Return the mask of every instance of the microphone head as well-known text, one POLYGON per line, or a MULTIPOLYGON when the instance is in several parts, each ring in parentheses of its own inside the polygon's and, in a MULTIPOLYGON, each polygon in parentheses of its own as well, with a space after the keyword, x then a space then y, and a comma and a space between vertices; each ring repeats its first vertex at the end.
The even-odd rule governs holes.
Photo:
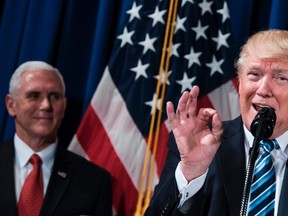
POLYGON ((272 108, 264 107, 258 112, 251 124, 250 129, 250 130, 254 137, 256 136, 257 132, 258 129, 259 131, 259 132, 258 136, 262 138, 260 139, 266 139, 270 137, 273 133, 274 127, 276 123, 276 114, 274 109, 272 108))

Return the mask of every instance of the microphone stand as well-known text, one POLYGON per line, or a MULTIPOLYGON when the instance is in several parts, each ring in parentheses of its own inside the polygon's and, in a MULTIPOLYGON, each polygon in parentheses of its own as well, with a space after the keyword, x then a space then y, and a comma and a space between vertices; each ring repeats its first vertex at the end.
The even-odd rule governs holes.
MULTIPOLYGON (((242 200, 241 205, 240 215, 242 216, 246 216, 247 214, 248 201, 249 199, 250 190, 252 182, 253 172, 256 160, 258 156, 259 150, 259 142, 263 139, 258 135, 260 135, 261 127, 258 127, 256 131, 256 136, 254 137, 253 144, 252 148, 249 154, 249 158, 248 165, 245 178, 244 188, 242 200)), ((260 126, 262 123, 261 121, 260 126)))

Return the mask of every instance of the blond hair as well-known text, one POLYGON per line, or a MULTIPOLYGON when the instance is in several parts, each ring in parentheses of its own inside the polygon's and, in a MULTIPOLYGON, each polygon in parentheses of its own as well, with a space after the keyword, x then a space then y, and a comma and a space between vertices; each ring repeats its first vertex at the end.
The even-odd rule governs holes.
POLYGON ((245 61, 248 55, 249 56, 254 56, 258 58, 288 58, 288 31, 284 30, 272 29, 270 30, 266 30, 258 32, 250 37, 245 44, 241 48, 238 60, 235 62, 235 66, 237 70, 241 69, 241 67, 245 66, 245 61))

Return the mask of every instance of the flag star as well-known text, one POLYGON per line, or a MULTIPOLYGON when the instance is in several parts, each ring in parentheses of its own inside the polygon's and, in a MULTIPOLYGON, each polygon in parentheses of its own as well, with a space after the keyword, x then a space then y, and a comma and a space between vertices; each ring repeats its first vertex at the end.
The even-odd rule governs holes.
POLYGON ((181 43, 177 43, 173 44, 171 51, 170 56, 174 56, 173 55, 177 57, 179 57, 179 54, 177 49, 181 46, 181 43))
POLYGON ((146 70, 149 66, 151 64, 145 64, 143 65, 141 60, 139 60, 136 67, 129 69, 132 71, 136 73, 135 80, 136 80, 141 76, 146 77, 144 78, 148 78, 146 71, 146 70))
POLYGON ((161 100, 162 102, 161 98, 156 101, 156 95, 154 92, 153 99, 151 101, 145 102, 145 104, 151 107, 151 111, 150 114, 152 115, 155 108, 155 101, 156 103, 156 107, 159 111, 161 108, 161 100))
POLYGON ((135 31, 128 32, 127 27, 125 27, 122 35, 119 35, 117 38, 121 40, 121 44, 120 46, 121 48, 127 43, 132 45, 133 43, 131 38, 135 31))
POLYGON ((181 91, 181 93, 185 91, 187 89, 191 90, 189 89, 191 89, 193 85, 191 84, 195 81, 196 77, 195 76, 190 78, 188 78, 188 76, 186 72, 184 72, 182 80, 177 80, 176 82, 182 86, 181 91))
POLYGON ((211 76, 215 73, 218 72, 221 74, 224 74, 221 68, 221 66, 224 61, 224 59, 222 59, 219 61, 218 62, 216 58, 213 54, 212 61, 213 62, 205 64, 211 69, 210 77, 211 76))
MULTIPOLYGON (((167 85, 170 85, 169 78, 170 74, 171 76, 172 71, 169 71, 168 74, 165 74, 164 70, 163 72, 162 70, 161 77, 161 81, 160 79, 161 84, 164 84, 166 82, 167 85)), ((153 77, 158 80, 159 80, 160 74, 153 77)))
POLYGON ((190 53, 184 56, 184 58, 188 60, 189 63, 188 64, 189 69, 193 64, 194 63, 199 65, 199 66, 201 65, 199 60, 199 56, 203 53, 201 52, 197 52, 199 53, 194 52, 193 46, 192 48, 191 46, 190 53))
POLYGON ((182 20, 178 15, 177 17, 176 25, 175 28, 175 32, 174 30, 175 34, 178 30, 182 29, 185 33, 186 32, 186 28, 184 26, 184 22, 186 21, 187 17, 183 17, 182 20))
POLYGON ((222 15, 222 23, 223 23, 227 20, 225 19, 229 19, 230 18, 229 11, 228 7, 227 2, 224 2, 223 8, 219 10, 217 10, 217 14, 218 13, 222 15))
POLYGON ((186 3, 187 2, 191 2, 189 3, 194 4, 194 1, 192 0, 182 0, 181 5, 182 8, 186 3))
POLYGON ((159 22, 163 24, 165 24, 165 22, 163 18, 163 16, 166 12, 166 10, 159 11, 159 7, 157 6, 153 14, 149 15, 148 17, 152 18, 153 19, 153 23, 152 26, 153 27, 159 22))
POLYGON ((212 15, 212 11, 211 6, 213 3, 214 2, 207 2, 207 0, 203 0, 203 2, 199 4, 199 6, 201 9, 201 15, 203 15, 207 12, 210 12, 212 15))
POLYGON ((217 44, 217 50, 219 50, 220 49, 222 45, 228 47, 229 47, 228 42, 227 44, 227 39, 230 35, 230 33, 225 34, 221 34, 223 33, 219 30, 218 31, 218 37, 212 37, 212 40, 216 42, 217 44))
POLYGON ((192 30, 195 31, 196 35, 196 40, 198 40, 201 36, 205 39, 207 39, 207 37, 205 33, 205 31, 208 27, 208 25, 206 26, 201 26, 201 22, 199 19, 198 24, 198 26, 197 27, 193 27, 192 30))
POLYGON ((150 37, 147 33, 145 39, 145 40, 141 42, 138 43, 144 47, 143 54, 144 54, 149 50, 151 50, 155 52, 156 51, 153 45, 153 44, 156 40, 158 38, 154 37, 156 38, 150 38, 150 37))
POLYGON ((140 15, 139 12, 142 7, 142 5, 136 6, 136 2, 133 2, 132 8, 125 13, 130 14, 129 21, 130 22, 135 18, 136 18, 140 19, 140 15))

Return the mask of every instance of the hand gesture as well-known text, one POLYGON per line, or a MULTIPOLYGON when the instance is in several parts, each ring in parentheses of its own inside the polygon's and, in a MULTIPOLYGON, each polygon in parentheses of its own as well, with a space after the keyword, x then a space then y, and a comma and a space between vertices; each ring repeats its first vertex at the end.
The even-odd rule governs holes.
POLYGON ((188 181, 198 177, 206 172, 220 144, 222 132, 223 134, 222 122, 216 110, 209 108, 203 108, 197 111, 197 98, 199 94, 199 87, 194 85, 190 92, 186 91, 184 92, 179 100, 176 112, 175 114, 173 103, 168 101, 166 110, 168 117, 180 154, 181 159, 180 168, 184 175, 188 181), (213 128, 209 127, 210 124, 213 128))

